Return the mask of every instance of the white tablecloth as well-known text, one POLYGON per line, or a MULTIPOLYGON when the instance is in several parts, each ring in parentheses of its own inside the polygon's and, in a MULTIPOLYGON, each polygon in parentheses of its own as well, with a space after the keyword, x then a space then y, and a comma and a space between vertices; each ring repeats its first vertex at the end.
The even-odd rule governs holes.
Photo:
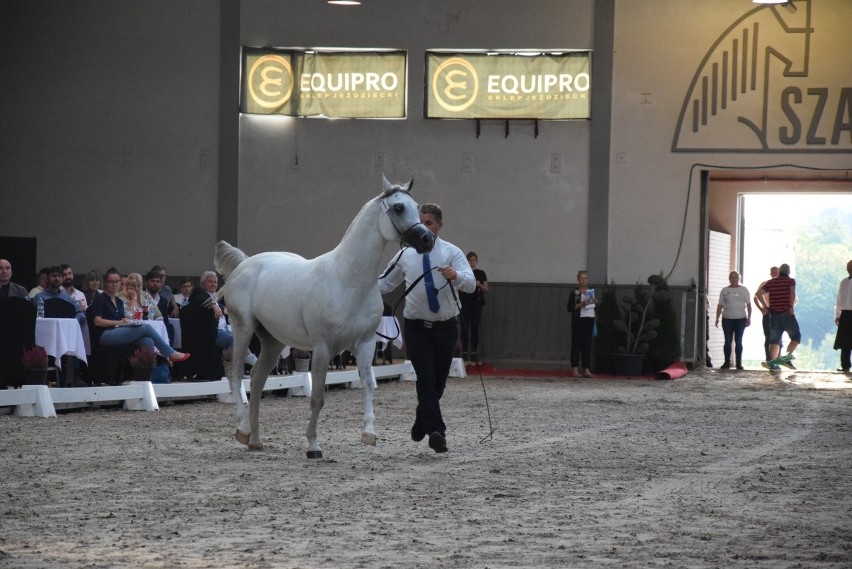
POLYGON ((86 347, 83 337, 80 323, 74 318, 38 318, 36 322, 35 340, 37 345, 44 347, 47 354, 55 358, 57 367, 61 368, 61 355, 72 354, 83 362, 87 362, 86 347))
POLYGON ((378 335, 379 334, 393 338, 393 343, 398 349, 402 349, 403 343, 403 338, 402 329, 397 320, 394 316, 383 316, 377 329, 376 342, 380 342, 382 351, 386 348, 388 340, 378 335))
POLYGON ((165 324, 162 320, 148 320, 143 322, 143 326, 150 326, 154 328, 154 329, 166 343, 169 343, 168 333, 165 324))

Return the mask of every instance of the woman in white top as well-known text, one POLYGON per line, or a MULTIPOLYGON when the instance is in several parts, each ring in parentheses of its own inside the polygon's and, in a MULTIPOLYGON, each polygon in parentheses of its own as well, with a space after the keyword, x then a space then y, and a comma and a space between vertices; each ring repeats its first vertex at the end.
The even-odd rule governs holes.
POLYGON ((723 351, 725 360, 721 368, 726 369, 730 368, 732 338, 736 341, 735 359, 736 369, 742 370, 742 340, 745 327, 750 325, 752 306, 749 291, 743 286, 739 284, 740 276, 738 272, 732 271, 729 275, 730 286, 725 287, 721 290, 716 312, 716 319, 715 324, 718 329, 720 317, 722 317, 722 325, 724 336, 724 344, 723 351))

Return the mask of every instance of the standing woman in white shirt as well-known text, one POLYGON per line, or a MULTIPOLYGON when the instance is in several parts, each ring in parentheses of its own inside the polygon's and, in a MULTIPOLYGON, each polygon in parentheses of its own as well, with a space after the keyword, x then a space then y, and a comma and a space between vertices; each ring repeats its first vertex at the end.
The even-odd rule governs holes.
POLYGON ((740 276, 737 271, 732 271, 729 275, 730 286, 725 287, 721 290, 719 301, 717 305, 715 325, 718 329, 721 316, 724 336, 724 344, 723 351, 725 360, 720 369, 730 369, 732 339, 736 341, 735 356, 736 369, 742 370, 742 341, 745 327, 750 326, 752 307, 750 294, 746 287, 739 284, 740 276))

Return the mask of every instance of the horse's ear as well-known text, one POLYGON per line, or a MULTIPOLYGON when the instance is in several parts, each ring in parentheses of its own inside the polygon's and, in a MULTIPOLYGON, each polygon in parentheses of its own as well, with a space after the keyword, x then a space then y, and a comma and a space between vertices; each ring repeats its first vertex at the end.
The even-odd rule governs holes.
POLYGON ((387 179, 383 174, 383 190, 384 194, 388 194, 393 190, 393 186, 387 179))
POLYGON ((413 177, 406 185, 401 188, 404 192, 410 193, 413 186, 413 177))

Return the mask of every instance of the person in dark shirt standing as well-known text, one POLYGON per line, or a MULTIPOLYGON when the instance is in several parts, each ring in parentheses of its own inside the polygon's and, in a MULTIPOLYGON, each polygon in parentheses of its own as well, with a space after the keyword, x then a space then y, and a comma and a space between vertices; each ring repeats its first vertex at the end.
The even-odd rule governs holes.
POLYGON ((466 256, 469 264, 473 271, 476 282, 476 289, 471 293, 459 292, 461 304, 461 319, 462 351, 464 360, 476 364, 481 363, 479 357, 478 350, 480 325, 482 314, 482 307, 486 304, 485 295, 489 291, 486 273, 482 270, 477 268, 478 256, 474 251, 469 251, 466 256))
POLYGON ((794 359, 793 353, 801 341, 801 334, 793 308, 796 298, 796 280, 789 277, 790 269, 789 264, 782 264, 779 268, 779 275, 762 284, 756 294, 763 296, 767 295, 770 318, 770 362, 762 362, 763 366, 773 371, 780 370, 779 364, 790 368, 795 369, 790 360, 794 359), (784 356, 779 358, 781 341, 784 331, 788 334, 790 341, 787 347, 787 352, 784 356))

